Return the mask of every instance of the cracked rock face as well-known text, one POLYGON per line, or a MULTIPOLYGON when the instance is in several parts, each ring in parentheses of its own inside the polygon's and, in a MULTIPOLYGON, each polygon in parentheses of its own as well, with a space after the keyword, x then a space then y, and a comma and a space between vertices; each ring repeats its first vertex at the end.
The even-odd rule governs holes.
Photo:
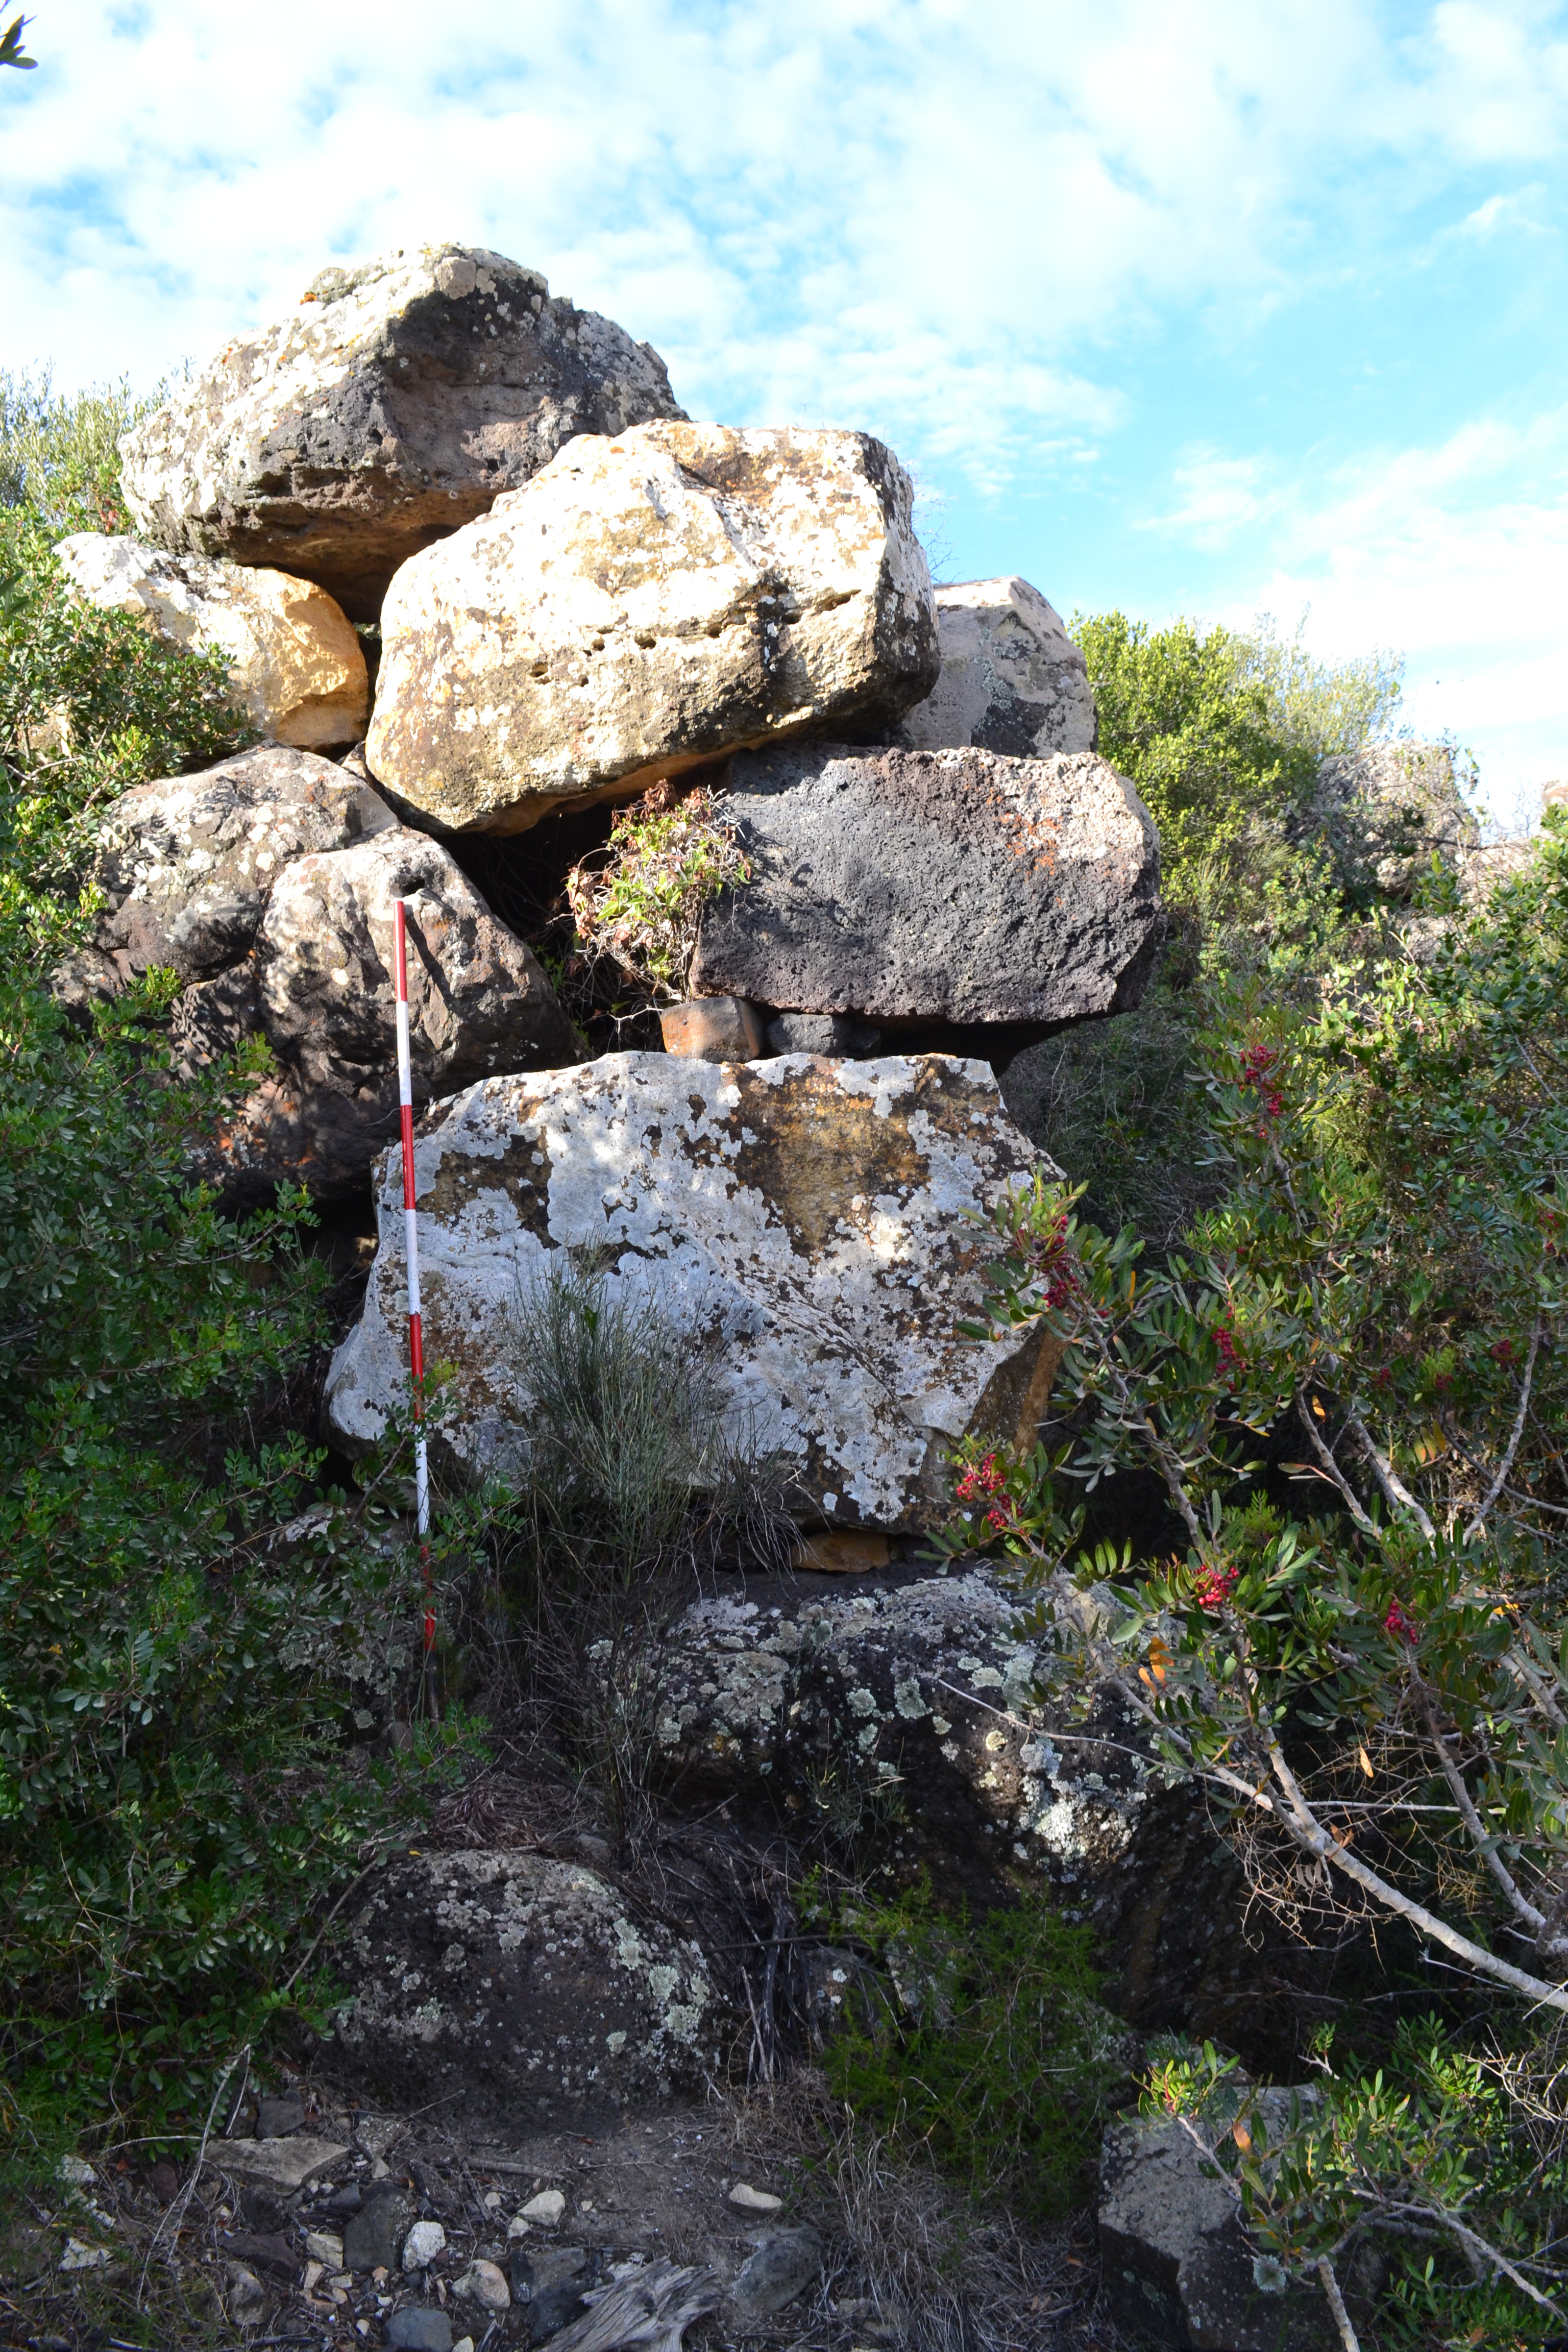
POLYGON ((934 1016, 957 1023, 1058 1023, 1126 1009, 1139 1003, 1159 939, 1158 835, 1133 787, 1094 753, 1023 759, 977 749, 914 752, 814 744, 736 756, 715 803, 750 862, 752 877, 704 908, 690 982, 693 994, 728 993, 800 1012, 857 1014, 877 1022, 934 1016))
POLYGON ((124 497, 142 531, 162 547, 280 568, 324 586, 356 621, 375 618, 391 576, 408 557, 487 510, 499 494, 527 481, 577 434, 616 434, 649 417, 679 417, 661 358, 610 320, 550 294, 545 278, 490 251, 448 244, 399 249, 357 268, 323 269, 290 316, 224 348, 205 372, 122 438, 124 497))
POLYGON ((942 585, 934 591, 942 667, 931 695, 909 711, 897 733, 897 743, 911 751, 973 747, 1021 757, 1093 751, 1097 744, 1097 713, 1085 658, 1046 597, 1019 577, 942 585))
POLYGON ((1036 1649, 1016 1631, 1023 1599, 983 1566, 880 1590, 797 1600, 782 1609, 726 1594, 694 1605, 680 1620, 670 1650, 657 1736, 662 1757, 686 1799, 769 1794, 793 1820, 821 1805, 888 1811, 887 1850, 903 1873, 926 1867, 952 1899, 965 1894, 994 1900, 1006 1885, 1049 1885, 1074 1916, 1087 1915, 1126 1865, 1156 1781, 1121 1702, 1110 1692, 1091 1711, 1081 1739, 1058 1744, 1034 1693, 1036 1649))
POLYGON ((96 877, 109 901, 95 946, 54 976, 59 993, 114 994, 135 971, 172 966, 186 983, 171 1021, 187 1074, 230 1055, 248 1037, 265 1036, 279 1065, 222 1123, 195 1167, 237 1204, 269 1203, 279 1181, 303 1181, 321 1198, 353 1191, 397 1127, 392 971, 395 897, 407 901, 412 1076, 417 1102, 493 1072, 572 1064, 581 1047, 531 950, 494 917, 442 845, 401 825, 373 788, 342 767, 310 753, 268 746, 195 776, 139 786, 114 804, 102 829, 96 877))
POLYGON ((614 1889, 589 1868, 507 1849, 410 1856, 382 1872, 352 1929, 348 1953, 356 1991, 336 2020, 336 2036, 360 2075, 390 2101, 418 2105, 460 2090, 478 2109, 546 2129, 584 2129, 612 2120, 624 2104, 696 2091, 721 2069, 736 2023, 715 1991, 700 1948, 641 1916, 635 1921, 614 1889))
POLYGON ((582 437, 479 521, 414 559, 398 573, 383 611, 384 653, 366 757, 371 772, 410 805, 449 829, 521 831, 559 804, 625 794, 736 748, 801 731, 879 733, 931 689, 939 658, 929 572, 910 522, 911 485, 890 452, 866 434, 655 422, 611 437, 582 437))
POLYGON ((357 635, 336 602, 319 586, 279 571, 159 551, 123 535, 79 534, 60 541, 55 551, 76 594, 99 609, 126 613, 151 629, 163 642, 197 654, 216 647, 228 666, 232 692, 263 733, 284 744, 309 749, 350 745, 363 737, 370 698, 365 662, 357 635))
MULTIPOLYGON (((456 1366, 452 1467, 473 1473, 507 1458, 530 1412, 514 1330, 517 1298, 559 1250, 589 1253, 611 1286, 654 1297, 712 1360, 736 1443, 783 1458, 799 1515, 826 1525, 917 1528, 945 1514, 947 1447, 970 1429, 1033 1436, 1059 1350, 1041 1330, 974 1345, 956 1329, 978 1307, 989 1244, 973 1217, 1043 1164, 1007 1118, 988 1066, 937 1055, 843 1063, 795 1055, 740 1066, 632 1052, 538 1078, 489 1079, 447 1105, 415 1145, 426 1351, 456 1366)), ((328 1377, 327 1414, 338 1443, 357 1451, 375 1441, 405 1386, 401 1167, 394 1152, 382 1164, 378 1207, 382 1237, 361 1322, 337 1350, 328 1377)))

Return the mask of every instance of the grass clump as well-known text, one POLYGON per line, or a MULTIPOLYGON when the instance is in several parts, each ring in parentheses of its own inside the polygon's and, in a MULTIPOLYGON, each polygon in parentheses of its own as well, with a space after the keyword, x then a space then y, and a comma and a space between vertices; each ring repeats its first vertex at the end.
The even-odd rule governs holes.
POLYGON ((885 2133, 893 2146, 923 2152, 976 2199, 1003 2202, 1026 2222, 1055 2219, 1080 2200, 1117 2084, 1126 2080, 1130 2053, 1114 2020, 1100 2002, 1090 1930, 1068 1924, 1046 1902, 1034 1900, 982 1916, 941 1914, 924 1885, 889 1904, 837 1906, 834 1930, 868 1950, 892 1986, 893 1999, 865 2002, 829 2045, 824 2062, 828 2083, 864 2128, 885 2133))

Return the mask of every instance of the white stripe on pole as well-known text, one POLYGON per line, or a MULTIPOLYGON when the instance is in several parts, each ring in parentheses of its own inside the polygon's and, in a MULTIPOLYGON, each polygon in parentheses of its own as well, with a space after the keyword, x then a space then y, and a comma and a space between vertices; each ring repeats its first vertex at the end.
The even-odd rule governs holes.
MULTIPOLYGON (((415 1387, 416 1441, 415 1451, 416 1527, 421 1539, 427 1535, 430 1517, 426 1443, 422 1430, 424 1374, 414 1161, 413 1108, 407 980, 405 903, 400 897, 395 902, 395 992, 404 1196, 410 1367, 415 1387)), ((426 1626, 426 1649, 433 1644, 434 1622, 427 1608, 426 1626)))

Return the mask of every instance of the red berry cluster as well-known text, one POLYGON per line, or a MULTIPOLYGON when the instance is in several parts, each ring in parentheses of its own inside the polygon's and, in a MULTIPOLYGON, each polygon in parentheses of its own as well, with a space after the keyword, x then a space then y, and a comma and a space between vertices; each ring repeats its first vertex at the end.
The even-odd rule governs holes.
POLYGON ((1418 1640, 1418 1628, 1403 1608, 1402 1604, 1396 1599, 1392 1601, 1383 1622, 1384 1630, 1396 1639, 1402 1639, 1412 1645, 1418 1640))
POLYGON ((965 1502, 989 1501, 989 1507, 984 1514, 984 1523, 995 1533, 1006 1532, 1016 1517, 1016 1505, 1005 1491, 1005 1474, 996 1454, 992 1453, 968 1470, 957 1483, 954 1493, 958 1500, 965 1502))
POLYGON ((1204 1569, 1194 1578, 1194 1595, 1200 1607, 1211 1612, 1216 1612, 1225 1607, 1239 1579, 1239 1569, 1232 1567, 1225 1569, 1204 1569))
POLYGON ((1078 1272, 1068 1244, 1068 1220, 1065 1214, 1058 1216, 1044 1234, 1035 1236, 1029 1250, 1029 1258, 1043 1306, 1048 1308, 1064 1307, 1078 1297, 1079 1290, 1078 1272))
POLYGON ((1278 1050, 1259 1043, 1247 1049, 1241 1058, 1241 1083, 1259 1095, 1263 1117, 1257 1130, 1260 1137, 1266 1137, 1269 1123, 1279 1118, 1283 1110, 1283 1097, 1275 1076, 1279 1059, 1278 1050))
POLYGON ((1227 1374, 1244 1374, 1247 1368, 1247 1360, 1236 1345, 1235 1328, 1232 1315, 1228 1310, 1223 1320, 1215 1327, 1215 1337, 1220 1372, 1227 1374))

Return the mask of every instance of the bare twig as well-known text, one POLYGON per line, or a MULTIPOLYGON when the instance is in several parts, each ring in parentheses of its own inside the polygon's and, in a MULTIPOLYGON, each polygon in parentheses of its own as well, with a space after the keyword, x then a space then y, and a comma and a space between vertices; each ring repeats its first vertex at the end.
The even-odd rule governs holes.
POLYGON ((1344 2303, 1331 2261, 1325 2255, 1319 2258, 1316 2268, 1340 2336, 1342 2352, 1360 2352, 1359 2341, 1344 2303))
POLYGON ((1538 1308, 1532 1326, 1526 1362, 1522 1372, 1519 1406, 1506 1452, 1487 1495, 1472 1518, 1467 1531, 1467 1538, 1473 1541, 1484 1534, 1487 1517, 1506 1485, 1526 1425, 1533 1375, 1542 1331, 1542 1316, 1538 1308))

